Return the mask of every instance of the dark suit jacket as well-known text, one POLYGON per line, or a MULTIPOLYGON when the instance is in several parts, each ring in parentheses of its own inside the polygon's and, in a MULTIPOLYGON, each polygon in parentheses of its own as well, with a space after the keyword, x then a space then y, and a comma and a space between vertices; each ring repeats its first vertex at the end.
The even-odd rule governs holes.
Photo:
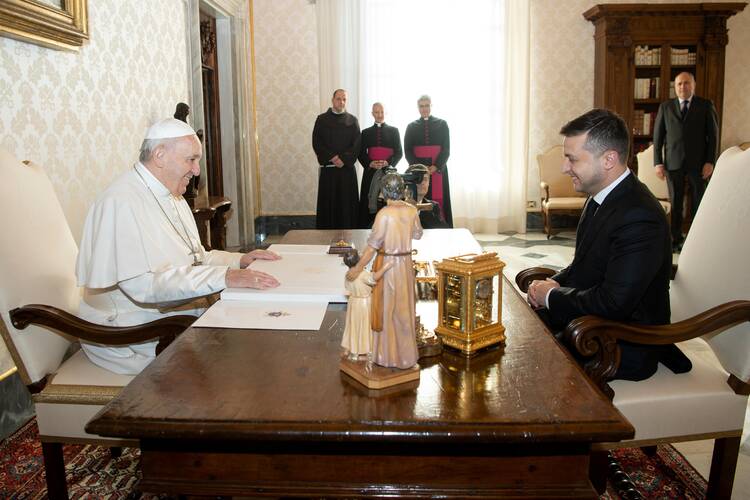
MULTIPOLYGON (((668 324, 670 320, 669 283, 672 263, 671 242, 669 227, 664 211, 646 186, 631 173, 605 198, 583 235, 578 235, 573 263, 552 277, 562 285, 549 294, 549 326, 560 331, 573 319, 586 315, 596 315, 607 319, 653 325, 668 324)), ((656 369, 657 361, 663 361, 662 354, 675 355, 676 347, 666 346, 672 350, 667 352, 663 346, 635 346, 636 352, 632 352, 632 344, 625 348, 621 345, 621 369, 616 377, 637 380, 650 376, 656 369)))
POLYGON ((685 121, 681 119, 679 99, 672 99, 661 104, 659 108, 654 126, 654 165, 664 164, 667 170, 676 170, 684 168, 686 172, 700 172, 705 163, 715 164, 717 155, 718 127, 717 113, 712 102, 697 96, 693 96, 685 121))

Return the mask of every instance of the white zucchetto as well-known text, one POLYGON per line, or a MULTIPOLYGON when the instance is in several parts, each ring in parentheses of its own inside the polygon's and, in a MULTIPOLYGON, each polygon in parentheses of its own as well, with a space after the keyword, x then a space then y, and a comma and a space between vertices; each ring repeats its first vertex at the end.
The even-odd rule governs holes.
POLYGON ((168 118, 155 123, 148 129, 144 138, 148 140, 159 139, 177 138, 196 134, 192 127, 183 121, 173 118, 168 118))

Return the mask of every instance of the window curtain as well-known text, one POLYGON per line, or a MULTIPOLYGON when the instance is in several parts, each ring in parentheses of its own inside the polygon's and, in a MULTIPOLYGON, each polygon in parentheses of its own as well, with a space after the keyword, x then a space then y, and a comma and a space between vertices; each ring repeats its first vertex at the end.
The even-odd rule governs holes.
MULTIPOLYGON (((447 120, 451 133, 451 154, 448 164, 455 227, 467 227, 474 232, 525 231, 527 162, 529 55, 529 8, 526 0, 475 0, 469 3, 450 0, 316 0, 320 58, 321 109, 328 108, 334 88, 343 87, 349 90, 348 110, 358 116, 362 128, 372 125, 371 108, 373 102, 383 102, 386 113, 386 123, 398 127, 402 137, 408 123, 419 118, 417 99, 425 93, 432 97, 432 115, 447 120)), ((402 172, 407 166, 404 159, 398 167, 402 172)))

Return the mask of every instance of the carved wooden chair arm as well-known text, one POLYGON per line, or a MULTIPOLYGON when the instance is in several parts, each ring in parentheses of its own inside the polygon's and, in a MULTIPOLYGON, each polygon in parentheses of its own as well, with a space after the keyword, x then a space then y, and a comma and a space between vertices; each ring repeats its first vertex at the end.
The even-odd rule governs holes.
POLYGON ((556 274, 556 271, 548 268, 540 267, 532 267, 521 271, 516 275, 515 280, 519 288, 522 292, 526 293, 530 284, 534 280, 543 280, 556 274))
POLYGON ((620 351, 616 341, 621 340, 640 344, 655 345, 671 344, 684 341, 717 331, 721 331, 746 321, 750 321, 750 301, 738 300, 719 305, 693 317, 674 324, 655 326, 616 322, 593 316, 585 316, 571 321, 564 332, 564 341, 584 357, 590 359, 584 363, 584 370, 599 388, 611 399, 615 394, 607 384, 617 371, 620 361, 620 351))
POLYGON ((99 325, 86 321, 56 307, 45 305, 33 304, 13 309, 9 314, 14 327, 20 330, 24 329, 31 324, 47 326, 69 336, 85 341, 105 345, 116 346, 134 344, 158 338, 160 339, 156 349, 157 354, 167 346, 175 337, 186 329, 197 319, 195 316, 181 315, 165 317, 145 324, 125 327, 111 327, 99 325))

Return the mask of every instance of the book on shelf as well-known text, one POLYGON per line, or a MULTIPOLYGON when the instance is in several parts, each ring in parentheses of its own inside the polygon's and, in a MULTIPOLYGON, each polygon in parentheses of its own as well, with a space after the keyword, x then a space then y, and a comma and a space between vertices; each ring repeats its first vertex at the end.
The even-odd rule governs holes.
POLYGON ((634 99, 649 99, 658 98, 659 96, 660 77, 653 77, 651 78, 636 78, 634 86, 634 99))
POLYGON ((692 65, 696 64, 696 60, 697 56, 696 52, 692 51, 688 48, 678 48, 672 47, 670 53, 670 61, 672 65, 692 65))
POLYGON ((650 47, 646 45, 640 45, 635 47, 635 66, 657 65, 661 64, 661 47, 650 47))
POLYGON ((637 136, 648 136, 652 134, 656 113, 654 112, 646 112, 643 110, 635 110, 633 116, 633 134, 637 136))

